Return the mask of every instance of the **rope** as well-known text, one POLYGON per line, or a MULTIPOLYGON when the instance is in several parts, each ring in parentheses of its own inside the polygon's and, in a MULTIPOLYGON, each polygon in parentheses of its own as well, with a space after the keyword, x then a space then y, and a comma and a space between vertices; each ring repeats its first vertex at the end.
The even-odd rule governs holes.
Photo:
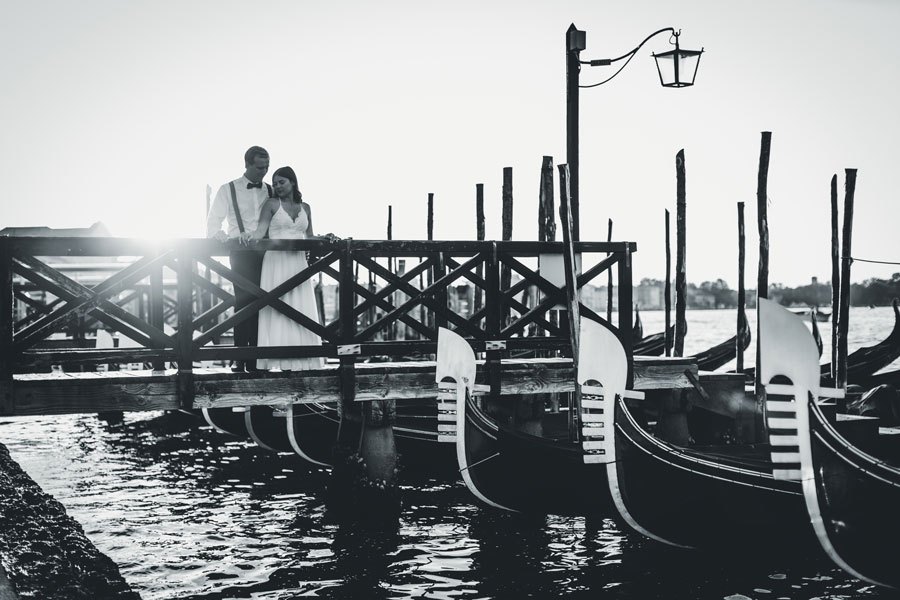
POLYGON ((886 261, 873 260, 857 258, 853 257, 842 257, 841 256, 842 260, 848 259, 852 262, 862 262, 878 264, 896 265, 900 265, 900 262, 886 261))

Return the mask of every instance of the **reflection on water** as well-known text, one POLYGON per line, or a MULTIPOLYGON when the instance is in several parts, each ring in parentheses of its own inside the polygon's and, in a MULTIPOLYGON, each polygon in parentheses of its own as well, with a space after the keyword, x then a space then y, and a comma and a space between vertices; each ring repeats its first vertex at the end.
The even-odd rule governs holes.
MULTIPOLYGON (((65 505, 99 549, 116 561, 126 579, 146 600, 251 598, 280 600, 308 596, 338 599, 437 598, 704 598, 886 598, 894 596, 850 578, 819 557, 786 557, 750 550, 744 556, 705 554, 663 548, 617 529, 611 520, 558 517, 527 517, 479 508, 459 481, 406 471, 401 490, 403 509, 397 523, 371 525, 341 521, 326 511, 324 503, 328 472, 308 468, 292 455, 269 453, 209 429, 187 414, 127 415, 124 425, 110 426, 91 416, 9 419, 0 423, 0 439, 31 477, 65 505)), ((732 336, 733 313, 729 311, 689 312, 688 353, 732 336)), ((852 315, 869 339, 851 339, 851 348, 878 342, 890 326, 892 315, 872 313, 871 328, 858 308, 852 315)), ((642 312, 646 332, 661 330, 662 313, 642 312)))

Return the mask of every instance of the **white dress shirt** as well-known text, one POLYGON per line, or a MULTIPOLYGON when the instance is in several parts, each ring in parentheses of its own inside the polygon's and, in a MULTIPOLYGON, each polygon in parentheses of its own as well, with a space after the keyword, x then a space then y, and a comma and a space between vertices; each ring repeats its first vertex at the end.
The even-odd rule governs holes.
MULTIPOLYGON (((245 232, 252 233, 257 229, 261 207, 268 198, 268 188, 264 182, 260 188, 247 189, 247 184, 251 183, 244 175, 232 182, 235 188, 237 204, 242 218, 245 232)), ((222 227, 222 222, 226 221, 226 232, 228 238, 238 238, 240 232, 233 208, 230 186, 227 182, 220 187, 211 205, 207 219, 207 237, 211 239, 222 227)))

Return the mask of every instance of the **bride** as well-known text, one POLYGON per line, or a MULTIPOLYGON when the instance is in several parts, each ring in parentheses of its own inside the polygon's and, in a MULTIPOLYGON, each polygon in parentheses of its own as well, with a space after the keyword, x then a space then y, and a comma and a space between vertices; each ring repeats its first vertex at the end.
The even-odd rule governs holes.
MULTIPOLYGON (((275 171, 272 180, 275 197, 268 199, 261 208, 258 227, 251 236, 252 241, 262 239, 268 230, 269 239, 309 239, 314 237, 310 209, 299 191, 297 178, 292 168, 285 166, 275 171)), ((271 307, 266 305, 259 313, 259 346, 309 346, 322 344, 319 336, 271 307)), ((267 251, 263 258, 260 285, 267 292, 308 267, 305 251, 267 251)), ((307 279, 281 297, 284 302, 315 321, 319 321, 316 301, 311 278, 307 279)), ((257 368, 264 369, 298 370, 321 368, 324 364, 324 359, 320 357, 287 359, 257 359, 257 368)))

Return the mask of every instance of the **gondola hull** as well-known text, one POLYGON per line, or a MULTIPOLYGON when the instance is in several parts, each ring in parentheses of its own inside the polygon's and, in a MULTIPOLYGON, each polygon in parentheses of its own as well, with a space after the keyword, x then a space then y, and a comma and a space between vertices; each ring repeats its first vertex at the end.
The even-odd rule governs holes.
POLYGON ((250 406, 244 414, 245 426, 251 439, 264 449, 276 452, 294 452, 288 435, 287 416, 286 409, 262 405, 250 406))
POLYGON ((856 448, 838 433, 817 405, 811 402, 809 406, 809 447, 814 478, 807 483, 807 502, 826 552, 840 566, 858 578, 894 588, 900 588, 900 572, 894 552, 890 551, 900 539, 900 470, 856 448))
POLYGON ((499 427, 470 400, 465 411, 464 446, 467 483, 475 495, 488 503, 511 511, 543 514, 612 516, 614 510, 606 483, 605 464, 584 464, 581 445, 566 440, 556 440, 499 427))
POLYGON ((801 489, 799 483, 775 480, 761 448, 729 446, 696 450, 676 447, 653 437, 638 423, 632 411, 620 400, 616 406, 615 424, 616 464, 613 484, 618 490, 621 517, 625 524, 654 539, 671 545, 710 549, 769 544, 774 540, 789 540, 815 549, 815 541, 809 529, 801 489))

